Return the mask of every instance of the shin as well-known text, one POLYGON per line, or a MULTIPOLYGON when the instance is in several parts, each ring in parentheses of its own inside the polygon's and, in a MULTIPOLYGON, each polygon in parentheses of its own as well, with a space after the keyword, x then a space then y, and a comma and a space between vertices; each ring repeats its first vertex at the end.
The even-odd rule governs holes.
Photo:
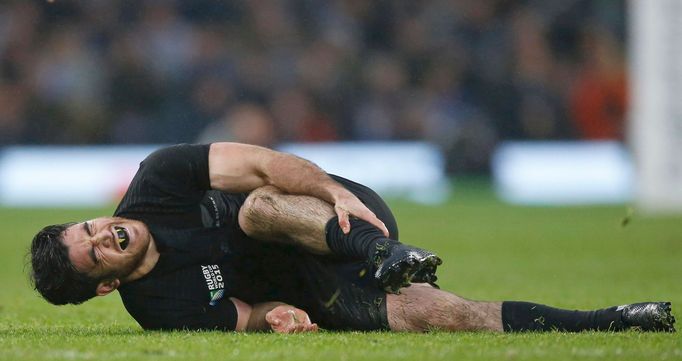
POLYGON ((388 295, 387 302, 387 308, 389 324, 393 331, 415 331, 420 332, 432 330, 463 331, 476 331, 481 330, 502 332, 501 307, 501 302, 481 302, 468 300, 442 290, 436 289, 428 285, 414 284, 410 287, 402 289, 399 295, 388 295))

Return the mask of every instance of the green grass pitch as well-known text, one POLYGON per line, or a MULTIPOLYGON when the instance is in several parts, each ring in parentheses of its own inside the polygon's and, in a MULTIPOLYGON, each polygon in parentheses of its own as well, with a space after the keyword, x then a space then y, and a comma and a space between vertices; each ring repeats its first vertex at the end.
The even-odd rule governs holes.
MULTIPOLYGON (((117 294, 88 302, 82 306, 54 307, 41 300, 30 288, 24 271, 25 253, 32 236, 42 225, 111 214, 111 209, 63 210, 0 209, 0 360, 119 360, 158 359, 197 360, 490 360, 682 360, 682 333, 670 334, 621 333, 537 334, 450 333, 436 332, 426 334, 344 333, 325 332, 299 335, 176 332, 172 333, 143 332, 126 313, 117 294)), ((430 207, 395 201, 391 202, 401 227, 401 240, 437 251, 445 262, 439 272, 441 287, 469 298, 492 300, 526 300, 568 308, 587 309, 648 300, 672 300, 674 315, 682 320, 682 217, 647 217, 634 213, 630 218, 627 206, 550 208, 509 206, 499 203, 486 191, 476 187, 462 187, 448 204, 430 207)))

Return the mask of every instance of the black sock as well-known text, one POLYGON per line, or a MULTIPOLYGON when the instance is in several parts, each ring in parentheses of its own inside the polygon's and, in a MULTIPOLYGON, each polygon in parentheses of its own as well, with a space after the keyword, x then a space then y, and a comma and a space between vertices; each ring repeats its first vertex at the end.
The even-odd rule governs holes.
POLYGON ((385 237, 380 230, 366 221, 351 217, 350 222, 351 230, 348 234, 344 234, 338 223, 338 217, 334 217, 327 222, 325 229, 326 235, 326 241, 331 251, 336 255, 348 260, 367 260, 372 261, 378 245, 380 247, 392 244, 398 244, 399 242, 385 237))
POLYGON ((502 305, 502 319, 504 332, 535 331, 559 331, 578 332, 587 330, 604 331, 621 331, 627 327, 621 319, 621 311, 614 307, 591 311, 573 311, 554 308, 543 305, 526 302, 519 302, 505 301, 502 305))

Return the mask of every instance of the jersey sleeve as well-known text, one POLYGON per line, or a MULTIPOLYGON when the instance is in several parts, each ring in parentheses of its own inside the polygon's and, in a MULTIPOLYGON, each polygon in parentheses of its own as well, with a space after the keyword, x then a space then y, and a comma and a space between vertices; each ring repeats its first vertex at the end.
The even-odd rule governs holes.
POLYGON ((181 144, 160 149, 154 152, 141 162, 140 166, 118 208, 116 214, 129 211, 144 211, 147 206, 162 205, 168 209, 174 209, 196 205, 201 199, 206 191, 210 189, 210 184, 208 160, 210 145, 181 144))
POLYGON ((238 316, 237 308, 233 302, 228 298, 224 298, 217 301, 214 305, 193 307, 189 309, 191 312, 184 312, 178 315, 179 317, 175 320, 176 324, 170 329, 201 330, 211 330, 234 331, 236 327, 238 316))
POLYGON ((238 315, 236 305, 227 297, 223 297, 212 305, 196 302, 192 300, 147 298, 142 303, 140 298, 124 300, 125 307, 142 328, 146 330, 206 330, 235 331, 238 315))

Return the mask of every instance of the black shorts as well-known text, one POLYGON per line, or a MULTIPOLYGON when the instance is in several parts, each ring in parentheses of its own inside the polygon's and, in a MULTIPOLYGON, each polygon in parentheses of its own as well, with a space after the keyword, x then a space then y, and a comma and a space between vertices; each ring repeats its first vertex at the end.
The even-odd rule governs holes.
MULTIPOLYGON (((345 261, 333 256, 317 256, 295 248, 276 244, 253 241, 249 247, 242 248, 238 260, 240 264, 240 293, 237 297, 249 303, 279 301, 294 305, 308 312, 312 321, 317 323, 323 328, 333 330, 389 330, 386 305, 386 293, 377 287, 365 261, 345 261)), ((375 192, 364 186, 340 177, 333 176, 335 180, 342 184, 353 193, 386 224, 392 238, 397 239, 398 231, 395 219, 388 206, 375 192)))

